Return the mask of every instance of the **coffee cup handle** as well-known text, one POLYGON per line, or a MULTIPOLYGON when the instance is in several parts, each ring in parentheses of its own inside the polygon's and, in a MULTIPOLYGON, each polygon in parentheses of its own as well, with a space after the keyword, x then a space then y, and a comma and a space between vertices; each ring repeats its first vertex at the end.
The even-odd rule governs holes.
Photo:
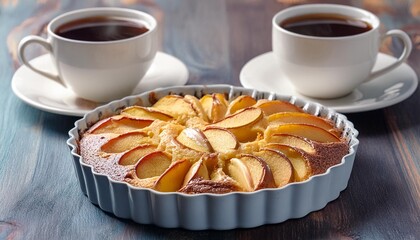
POLYGON ((44 48, 51 54, 52 54, 52 47, 50 43, 46 40, 38 36, 34 36, 32 35, 24 38, 20 41, 18 48, 18 56, 20 61, 27 67, 33 71, 50 79, 53 80, 62 85, 65 86, 65 85, 59 77, 59 76, 36 68, 29 62, 25 56, 25 50, 30 44, 35 43, 40 45, 44 48))
POLYGON ((399 58, 393 63, 381 69, 372 72, 365 82, 369 81, 379 76, 391 71, 396 68, 404 62, 408 57, 412 49, 412 45, 410 37, 404 32, 400 30, 395 29, 393 30, 388 31, 384 37, 384 39, 387 37, 396 37, 400 39, 403 43, 404 45, 404 49, 399 58))

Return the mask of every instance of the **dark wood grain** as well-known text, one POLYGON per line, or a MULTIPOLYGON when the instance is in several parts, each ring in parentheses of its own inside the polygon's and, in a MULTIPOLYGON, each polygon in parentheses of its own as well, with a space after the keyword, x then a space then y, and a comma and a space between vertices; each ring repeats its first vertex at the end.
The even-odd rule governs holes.
MULTIPOLYGON (((271 49, 271 18, 278 11, 290 5, 319 2, 338 2, 333 1, 277 0, 266 1, 250 0, 227 0, 201 1, 191 0, 169 1, 160 0, 84 1, 34 1, 6 0, 0 2, 0 209, 0 239, 160 239, 164 238, 183 239, 420 239, 420 96, 419 89, 407 100, 393 106, 378 110, 346 115, 360 132, 360 144, 348 187, 337 200, 330 203, 323 209, 299 219, 292 219, 280 224, 267 225, 251 229, 239 229, 227 231, 189 231, 181 229, 164 229, 150 225, 141 225, 117 218, 104 212, 89 202, 81 192, 76 179, 66 141, 68 132, 77 118, 47 113, 29 106, 12 94, 10 82, 14 72, 20 65, 17 59, 17 45, 21 38, 29 34, 45 35, 45 27, 49 20, 61 13, 74 9, 96 6, 123 6, 142 10, 154 14, 160 25, 160 50, 175 56, 186 64, 190 72, 189 84, 207 84, 224 83, 240 86, 239 73, 243 65, 252 58, 271 49)), ((383 31, 397 27, 408 32, 414 44, 413 52, 407 62, 419 76, 420 70, 420 0, 380 0, 364 1, 340 1, 340 3, 364 8, 378 14, 383 24, 383 31)), ((398 54, 403 47, 396 41, 387 41, 380 51, 391 54, 398 54)), ((39 48, 34 48, 27 54, 34 58, 44 52, 39 48)))

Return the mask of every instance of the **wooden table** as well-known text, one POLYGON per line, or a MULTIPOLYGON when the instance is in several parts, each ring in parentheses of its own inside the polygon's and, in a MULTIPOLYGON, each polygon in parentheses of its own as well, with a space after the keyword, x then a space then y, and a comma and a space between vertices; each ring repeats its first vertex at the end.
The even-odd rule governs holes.
MULTIPOLYGON (((202 1, 191 0, 171 1, 58 1, 2 0, 0 4, 0 205, 0 239, 103 239, 126 238, 155 239, 159 238, 208 239, 345 239, 349 238, 376 239, 420 239, 420 94, 419 89, 408 99, 393 106, 378 110, 347 115, 360 132, 360 145, 348 187, 337 200, 330 203, 323 209, 300 219, 290 220, 280 224, 262 226, 252 229, 241 229, 226 231, 189 231, 181 229, 166 229, 119 219, 104 212, 92 204, 81 192, 75 175, 66 141, 68 137, 67 132, 78 118, 48 113, 27 105, 11 92, 11 78, 20 64, 16 57, 17 45, 21 38, 29 34, 45 35, 45 26, 53 17, 66 11, 93 6, 120 6, 138 9, 151 13, 158 19, 160 26, 160 50, 177 57, 187 65, 190 73, 188 84, 210 84, 223 83, 240 86, 239 73, 243 65, 253 57, 271 50, 271 19, 276 12, 293 4, 334 1, 274 0, 267 1, 247 0, 224 0, 202 1)), ((407 62, 419 76, 420 72, 420 0, 381 0, 373 1, 363 0, 359 1, 342 1, 343 4, 358 6, 378 14, 383 23, 383 29, 400 28, 408 32, 414 44, 413 51, 407 62)), ((384 44, 381 51, 389 54, 399 54, 400 46, 389 41, 384 44)), ((34 57, 44 53, 35 47, 29 54, 34 57)))

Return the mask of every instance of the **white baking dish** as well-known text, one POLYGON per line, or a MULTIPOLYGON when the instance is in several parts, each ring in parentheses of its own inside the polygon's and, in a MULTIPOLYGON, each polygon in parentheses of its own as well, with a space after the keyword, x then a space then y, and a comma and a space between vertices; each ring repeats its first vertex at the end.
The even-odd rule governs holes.
POLYGON ((353 125, 345 116, 319 104, 299 99, 295 97, 225 85, 219 85, 195 86, 187 86, 163 88, 118 100, 97 108, 88 113, 75 123, 75 127, 69 131, 70 139, 66 142, 70 147, 76 174, 78 178, 82 192, 95 204, 105 211, 112 213, 118 217, 132 220, 142 224, 153 224, 167 228, 183 228, 191 230, 249 228, 267 224, 279 223, 289 219, 303 217, 311 212, 324 208, 327 203, 337 198, 342 190, 346 188, 351 172, 359 142, 357 138, 358 132, 353 125), (348 139, 350 153, 344 156, 341 163, 330 168, 323 174, 313 176, 302 182, 292 183, 277 189, 265 189, 250 193, 238 192, 223 194, 199 194, 191 195, 180 193, 163 193, 148 189, 134 187, 124 182, 112 180, 108 176, 95 172, 92 166, 86 164, 79 154, 78 143, 83 132, 99 120, 119 113, 122 108, 133 105, 150 106, 149 95, 151 94, 158 99, 168 94, 193 95, 199 98, 205 94, 217 92, 227 93, 230 100, 240 95, 250 95, 257 99, 261 98, 286 100, 300 107, 307 112, 333 120, 338 128, 343 129, 343 136, 348 139))

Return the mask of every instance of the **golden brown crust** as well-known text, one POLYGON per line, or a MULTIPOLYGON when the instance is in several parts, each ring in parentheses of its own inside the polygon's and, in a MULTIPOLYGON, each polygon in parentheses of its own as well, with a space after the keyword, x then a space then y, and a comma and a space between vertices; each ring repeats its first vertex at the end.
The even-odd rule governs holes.
POLYGON ((318 143, 314 142, 313 144, 316 150, 316 154, 310 154, 303 152, 304 156, 306 156, 309 161, 312 171, 312 175, 320 174, 325 173, 327 169, 335 165, 339 164, 342 160, 343 156, 347 154, 349 149, 348 144, 343 142, 339 143, 318 143))
POLYGON ((240 187, 232 181, 226 180, 212 181, 214 180, 205 180, 201 178, 197 178, 192 180, 186 185, 179 190, 179 192, 191 194, 204 193, 222 194, 231 192, 240 191, 241 191, 240 187))

